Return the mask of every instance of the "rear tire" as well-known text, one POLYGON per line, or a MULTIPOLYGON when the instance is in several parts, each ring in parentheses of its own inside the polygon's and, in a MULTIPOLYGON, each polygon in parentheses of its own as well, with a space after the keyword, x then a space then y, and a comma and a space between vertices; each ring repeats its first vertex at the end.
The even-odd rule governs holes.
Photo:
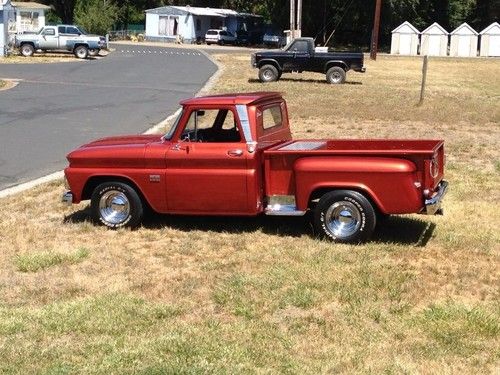
POLYGON ((328 83, 333 84, 342 84, 345 82, 346 78, 346 72, 343 68, 339 67, 332 67, 327 71, 326 75, 326 79, 328 83))
POLYGON ((89 51, 87 47, 82 45, 78 46, 74 49, 74 54, 77 58, 82 59, 84 59, 88 57, 89 53, 89 51))
POLYGON ((92 194, 91 201, 91 212, 93 220, 112 229, 116 229, 124 227, 133 228, 139 226, 142 220, 144 212, 144 206, 138 194, 132 187, 125 183, 117 182, 108 182, 100 184, 96 187, 92 194))
POLYGON ((259 70, 259 80, 264 83, 269 82, 277 81, 279 78, 279 74, 278 70, 275 66, 271 65, 263 65, 259 70))
POLYGON ((314 211, 314 226, 320 236, 329 238, 336 242, 343 243, 361 243, 367 241, 371 236, 374 230, 376 223, 376 213, 370 201, 363 195, 358 192, 349 190, 339 190, 325 193, 319 201, 314 211))
POLYGON ((27 43, 20 45, 20 51, 23 57, 30 57, 34 55, 35 50, 32 44, 27 43))

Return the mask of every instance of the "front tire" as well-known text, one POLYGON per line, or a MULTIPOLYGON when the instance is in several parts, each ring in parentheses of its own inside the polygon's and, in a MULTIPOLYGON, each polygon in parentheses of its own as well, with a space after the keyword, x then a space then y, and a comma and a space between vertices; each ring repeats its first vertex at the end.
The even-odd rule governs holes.
POLYGON ((88 56, 89 55, 89 51, 87 47, 82 45, 78 46, 74 49, 74 54, 77 58, 82 59, 86 59, 88 56))
POLYGON ((339 190, 325 193, 319 201, 314 212, 314 226, 320 236, 329 238, 336 242, 343 243, 361 243, 367 241, 371 236, 375 228, 376 222, 376 213, 370 201, 363 195, 358 192, 349 190, 339 190))
POLYGON ((345 83, 346 77, 346 72, 343 68, 339 67, 332 67, 327 71, 326 75, 326 79, 328 83, 333 84, 341 84, 345 83))
POLYGON ((21 45, 20 50, 21 54, 25 57, 30 57, 34 55, 35 50, 33 45, 28 43, 26 43, 21 45))
POLYGON ((133 228, 139 226, 142 220, 144 212, 143 204, 137 192, 128 184, 119 182, 107 182, 101 184, 96 187, 92 194, 91 201, 91 209, 92 217, 95 222, 102 224, 112 229, 116 229, 124 227, 133 228))
POLYGON ((263 65, 259 70, 259 80, 264 83, 269 82, 277 81, 279 78, 279 74, 278 70, 275 66, 271 65, 263 65))

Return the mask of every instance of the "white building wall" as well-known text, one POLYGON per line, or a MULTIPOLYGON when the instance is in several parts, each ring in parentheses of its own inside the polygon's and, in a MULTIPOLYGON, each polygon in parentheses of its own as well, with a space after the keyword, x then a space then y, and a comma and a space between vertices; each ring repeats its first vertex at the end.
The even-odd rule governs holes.
POLYGON ((500 57, 500 26, 498 23, 494 23, 489 26, 484 30, 483 30, 481 34, 480 51, 480 56, 487 57, 500 57))
POLYGON ((145 34, 146 38, 149 37, 158 37, 159 35, 159 16, 158 14, 150 13, 146 13, 145 34))
POLYGON ((419 33, 417 29, 407 21, 397 28, 392 31, 391 54, 404 55, 418 55, 419 39, 419 33))
POLYGON ((477 55, 478 37, 474 35, 458 35, 456 34, 451 36, 450 49, 450 56, 455 57, 476 57, 477 55))

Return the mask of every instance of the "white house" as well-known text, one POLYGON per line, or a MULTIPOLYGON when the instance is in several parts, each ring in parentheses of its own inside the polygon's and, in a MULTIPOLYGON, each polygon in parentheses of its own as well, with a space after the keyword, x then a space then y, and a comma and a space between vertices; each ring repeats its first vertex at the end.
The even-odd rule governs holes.
POLYGON ((11 5, 10 0, 0 0, 0 57, 4 57, 7 53, 7 48, 9 41, 9 24, 12 24, 14 19, 14 12, 11 5))
POLYGON ((500 25, 498 22, 494 22, 494 23, 487 27, 480 33, 481 37, 481 41, 480 54, 482 56, 500 56, 500 25))
POLYGON ((420 33, 410 22, 405 22, 392 31, 391 50, 391 54, 402 55, 418 55, 419 37, 420 33))
POLYGON ((146 25, 145 36, 147 40, 160 41, 174 41, 180 39, 188 43, 203 39, 208 29, 220 29, 224 27, 229 31, 232 29, 236 30, 238 13, 234 10, 195 7, 187 6, 166 6, 153 9, 146 10, 146 25))
POLYGON ((9 30, 10 33, 34 32, 45 26, 45 12, 51 8, 46 5, 34 2, 21 2, 13 1, 12 6, 15 11, 15 17, 16 21, 14 25, 14 29, 9 30))
POLYGON ((464 23, 451 32, 450 56, 457 57, 476 57, 478 50, 478 33, 470 26, 466 23, 464 23))
POLYGON ((449 33, 441 26, 438 23, 434 23, 426 29, 421 33, 421 55, 438 56, 447 56, 448 46, 448 41, 449 33))

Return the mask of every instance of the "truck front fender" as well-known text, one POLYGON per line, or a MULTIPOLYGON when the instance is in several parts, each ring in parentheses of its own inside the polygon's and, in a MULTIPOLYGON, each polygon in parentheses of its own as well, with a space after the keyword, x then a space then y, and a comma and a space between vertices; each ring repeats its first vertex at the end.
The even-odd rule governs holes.
POLYGON ((346 72, 350 69, 349 67, 344 61, 340 60, 330 60, 328 61, 327 61, 324 67, 324 73, 325 73, 332 67, 336 67, 334 66, 340 67, 346 71, 346 72))
POLYGON ((348 189, 358 191, 370 199, 379 211, 386 214, 398 214, 418 212, 423 208, 423 195, 416 183, 417 179, 417 169, 414 163, 408 160, 396 158, 374 157, 351 157, 347 156, 331 157, 323 156, 298 158, 294 164, 297 210, 307 210, 311 201, 320 197, 324 192, 339 189, 348 189))
POLYGON ((260 68, 265 65, 271 65, 275 66, 278 70, 278 71, 282 71, 283 70, 279 63, 274 59, 264 59, 259 61, 257 67, 260 68))

